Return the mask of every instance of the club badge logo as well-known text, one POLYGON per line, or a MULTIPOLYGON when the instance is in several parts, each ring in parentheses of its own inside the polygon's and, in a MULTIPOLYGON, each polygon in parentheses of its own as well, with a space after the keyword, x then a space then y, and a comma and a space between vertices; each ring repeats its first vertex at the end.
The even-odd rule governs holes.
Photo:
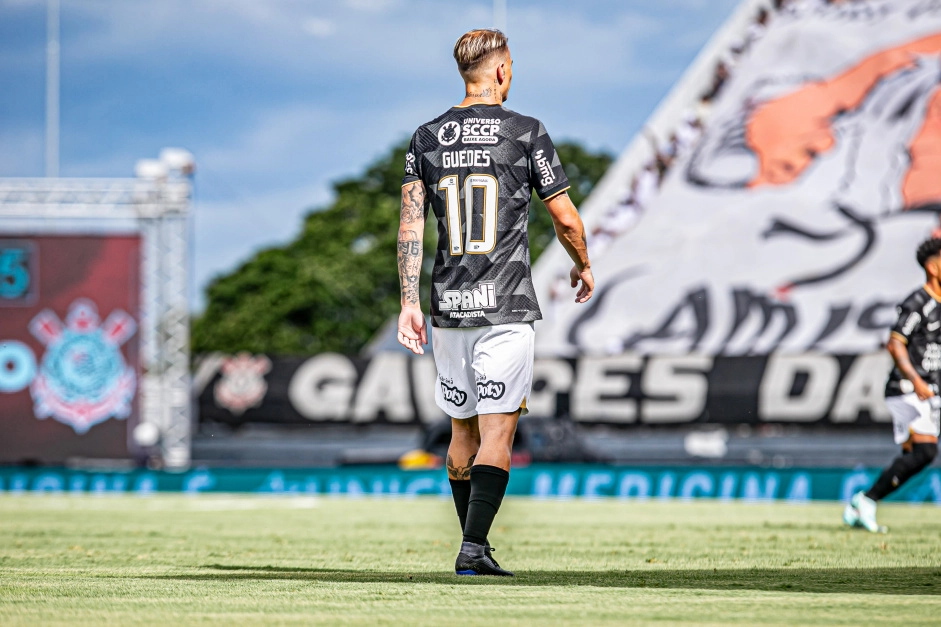
POLYGON ((444 146, 450 146, 457 142, 460 136, 461 128, 460 124, 455 121, 450 121, 441 126, 437 136, 440 144, 444 146))
POLYGON ((136 332, 136 324, 133 318, 123 310, 114 310, 102 325, 94 302, 86 299, 77 299, 71 304, 64 325, 55 313, 48 309, 42 311, 30 321, 29 330, 46 348, 39 370, 30 386, 35 415, 41 419, 52 418, 71 427, 79 434, 84 434, 93 426, 110 418, 124 419, 128 417, 136 387, 136 372, 127 364, 119 348, 136 332))
POLYGON ((234 415, 242 415, 246 410, 260 405, 267 391, 268 387, 263 375, 271 370, 272 363, 266 356, 262 355, 255 357, 243 351, 234 357, 225 358, 221 366, 222 377, 214 387, 214 398, 219 406, 229 410, 234 415))

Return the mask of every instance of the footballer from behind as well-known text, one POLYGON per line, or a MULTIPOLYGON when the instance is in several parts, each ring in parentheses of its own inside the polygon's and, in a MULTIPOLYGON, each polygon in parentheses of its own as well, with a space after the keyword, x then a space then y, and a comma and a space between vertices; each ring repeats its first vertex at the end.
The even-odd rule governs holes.
POLYGON ((867 491, 854 494, 843 515, 846 524, 884 533, 888 529, 876 523, 876 503, 893 492, 931 463, 937 454, 939 429, 939 392, 941 388, 941 275, 941 239, 929 239, 919 246, 916 253, 916 261, 925 271, 926 283, 906 298, 898 307, 898 319, 891 332, 887 348, 894 362, 885 389, 885 402, 892 416, 895 442, 901 446, 901 453, 882 473, 867 491))
POLYGON ((452 51, 465 85, 464 101, 416 129, 406 155, 398 246, 398 265, 402 291, 397 340, 416 354, 423 354, 428 332, 419 302, 425 208, 429 204, 437 220, 438 242, 433 266, 430 310, 433 329, 433 350, 438 376, 435 401, 452 419, 452 436, 445 463, 464 539, 454 567, 458 575, 513 575, 494 561, 488 535, 508 485, 512 443, 520 414, 525 413, 533 378, 534 322, 542 318, 532 281, 527 226, 532 191, 542 199, 551 215, 558 238, 575 264, 569 275, 577 303, 590 299, 594 285, 582 221, 566 192, 569 184, 552 141, 541 121, 504 108, 512 81, 512 61, 506 37, 498 30, 478 29, 462 35, 452 51))

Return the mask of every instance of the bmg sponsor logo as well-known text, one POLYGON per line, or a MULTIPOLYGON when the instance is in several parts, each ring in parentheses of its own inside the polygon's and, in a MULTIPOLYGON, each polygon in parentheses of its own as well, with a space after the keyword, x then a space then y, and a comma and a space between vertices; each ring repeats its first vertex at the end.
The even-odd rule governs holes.
POLYGON ((468 290, 448 290, 443 293, 442 299, 439 303, 439 307, 442 312, 449 312, 449 318, 484 317, 484 309, 493 309, 497 307, 495 295, 495 285, 491 283, 480 283, 477 288, 468 290))
POLYGON ((556 179, 548 159, 545 155, 543 150, 541 149, 536 152, 534 156, 541 178, 541 185, 545 187, 553 183, 556 179))

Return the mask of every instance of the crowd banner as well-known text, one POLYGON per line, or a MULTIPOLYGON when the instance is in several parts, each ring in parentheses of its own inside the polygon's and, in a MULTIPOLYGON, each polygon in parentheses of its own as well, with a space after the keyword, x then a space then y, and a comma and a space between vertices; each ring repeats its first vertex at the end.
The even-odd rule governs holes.
MULTIPOLYGON (((649 499, 714 499, 749 502, 784 501, 794 503, 813 501, 846 501, 855 492, 868 486, 879 473, 879 469, 777 469, 705 467, 624 467, 600 465, 544 464, 513 469, 507 495, 557 499, 575 498, 644 500, 649 499)), ((45 494, 134 494, 143 496, 159 492, 196 493, 250 493, 264 495, 375 497, 447 496, 451 493, 445 470, 404 471, 392 466, 371 466, 315 469, 235 469, 197 468, 185 473, 139 470, 120 472, 100 472, 53 468, 0 468, 0 495, 45 494)), ((889 501, 941 504, 941 471, 935 469, 918 475, 889 497, 889 501)))
MULTIPOLYGON (((533 391, 526 404, 534 417, 570 417, 579 422, 636 425, 704 423, 798 423, 854 426, 891 422, 883 397, 884 382, 892 361, 886 350, 861 355, 836 355, 821 353, 774 353, 766 356, 644 355, 629 353, 612 356, 585 356, 575 359, 536 359, 533 391)), ((202 359, 195 378, 200 420, 236 425, 251 422, 307 424, 354 423, 429 424, 446 418, 434 401, 435 385, 439 385, 433 359, 391 352, 364 359, 328 353, 306 358, 283 358, 244 354, 232 356, 210 355, 202 359)))
POLYGON ((589 246, 597 287, 593 300, 581 306, 574 303, 564 285, 571 263, 558 244, 543 253, 533 273, 546 319, 536 335, 537 355, 560 355, 625 351, 643 354, 753 355, 778 352, 864 354, 884 343, 898 302, 925 281, 915 259, 916 246, 938 228, 941 192, 936 155, 941 152, 941 4, 935 0, 870 0, 856 3, 804 3, 773 15, 765 32, 742 55, 704 117, 704 135, 671 166, 656 195, 641 207, 629 202, 631 181, 602 186, 607 198, 592 198, 593 213, 585 219, 612 239, 607 246, 589 246), (633 226, 613 233, 604 230, 619 211, 635 212, 633 226))

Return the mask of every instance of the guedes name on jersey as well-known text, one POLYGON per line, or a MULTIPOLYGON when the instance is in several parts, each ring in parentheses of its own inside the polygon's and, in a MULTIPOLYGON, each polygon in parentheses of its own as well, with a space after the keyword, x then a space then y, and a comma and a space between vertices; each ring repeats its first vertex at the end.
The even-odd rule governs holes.
POLYGON ((490 151, 478 149, 464 149, 466 150, 448 151, 442 152, 442 167, 446 168, 467 167, 487 167, 491 165, 490 151))

